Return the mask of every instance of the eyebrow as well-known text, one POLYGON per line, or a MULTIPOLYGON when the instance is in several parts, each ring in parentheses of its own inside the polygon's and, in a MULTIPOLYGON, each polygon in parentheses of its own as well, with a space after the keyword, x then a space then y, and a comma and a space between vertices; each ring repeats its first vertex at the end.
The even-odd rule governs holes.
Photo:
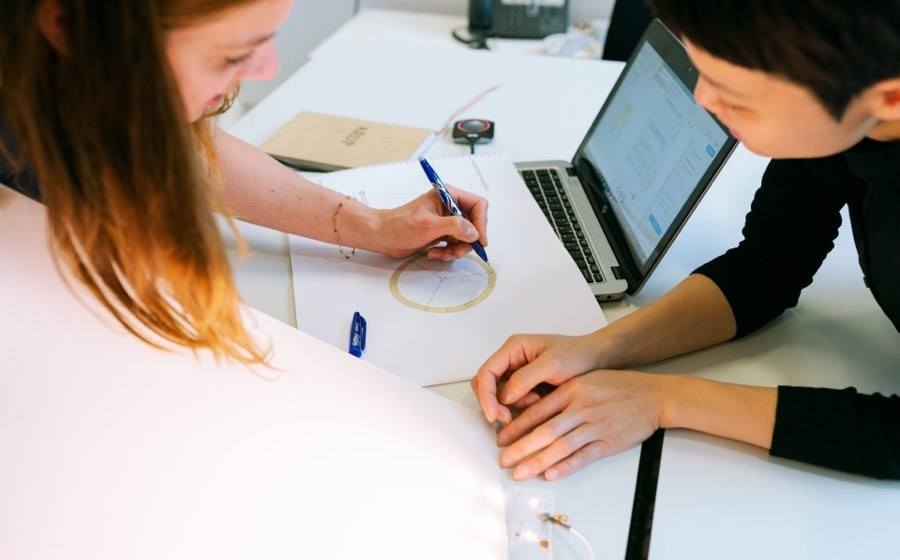
POLYGON ((244 42, 231 45, 230 46, 234 48, 241 47, 255 47, 269 40, 275 36, 275 32, 267 35, 255 38, 244 42))
POLYGON ((704 79, 716 88, 721 89, 728 93, 737 97, 746 97, 746 94, 735 90, 723 84, 708 77, 708 75, 701 73, 704 79))

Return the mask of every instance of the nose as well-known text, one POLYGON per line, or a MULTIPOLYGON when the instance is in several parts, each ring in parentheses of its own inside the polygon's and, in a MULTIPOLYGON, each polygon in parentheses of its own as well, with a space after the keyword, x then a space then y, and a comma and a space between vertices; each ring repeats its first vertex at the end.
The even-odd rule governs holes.
POLYGON ((274 78, 277 74, 279 70, 279 60, 274 41, 270 41, 265 44, 258 47, 254 55, 241 70, 240 79, 263 80, 268 80, 274 78))

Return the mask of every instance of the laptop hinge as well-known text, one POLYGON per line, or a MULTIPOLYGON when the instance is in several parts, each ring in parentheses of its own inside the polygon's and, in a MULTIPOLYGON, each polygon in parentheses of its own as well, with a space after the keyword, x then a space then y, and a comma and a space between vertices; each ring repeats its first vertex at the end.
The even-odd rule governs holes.
POLYGON ((618 270, 615 274, 617 279, 625 280, 628 284, 630 289, 641 282, 641 274, 633 258, 615 214, 609 204, 603 191, 603 180, 587 160, 576 156, 572 167, 582 184, 590 202, 594 208, 601 226, 614 253, 619 263, 618 270))
POLYGON ((611 270, 615 278, 620 280, 624 279, 624 275, 621 270, 622 269, 618 266, 613 266, 612 265, 611 270))
POLYGON ((574 167, 568 167, 566 170, 569 176, 571 177, 578 176, 574 167))

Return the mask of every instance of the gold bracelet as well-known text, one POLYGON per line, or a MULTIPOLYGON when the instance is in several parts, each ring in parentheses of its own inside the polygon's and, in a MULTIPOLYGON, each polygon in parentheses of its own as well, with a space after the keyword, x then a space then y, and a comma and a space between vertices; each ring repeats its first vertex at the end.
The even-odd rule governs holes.
POLYGON ((340 235, 338 231, 338 227, 337 223, 338 215, 345 203, 353 197, 348 194, 338 205, 333 215, 333 228, 337 242, 338 248, 340 253, 345 259, 349 259, 355 254, 356 248, 352 248, 349 254, 345 253, 341 243, 340 235))

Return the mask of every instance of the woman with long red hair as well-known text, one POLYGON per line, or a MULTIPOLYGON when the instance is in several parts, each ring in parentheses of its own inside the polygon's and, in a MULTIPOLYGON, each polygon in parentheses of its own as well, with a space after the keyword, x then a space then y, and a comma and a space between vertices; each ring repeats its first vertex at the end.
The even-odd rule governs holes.
POLYGON ((153 344, 173 343, 251 364, 265 362, 266 352, 255 344, 241 323, 237 295, 213 212, 303 236, 400 257, 427 247, 431 258, 450 259, 462 256, 476 238, 486 244, 486 200, 460 190, 453 192, 470 220, 443 215, 439 198, 430 192, 395 210, 375 210, 307 181, 249 145, 218 129, 211 117, 226 110, 242 79, 270 79, 278 70, 273 38, 292 6, 292 0, 6 0, 0 4, 4 33, 0 35, 0 182, 41 201, 46 206, 54 253, 132 333, 153 344))

